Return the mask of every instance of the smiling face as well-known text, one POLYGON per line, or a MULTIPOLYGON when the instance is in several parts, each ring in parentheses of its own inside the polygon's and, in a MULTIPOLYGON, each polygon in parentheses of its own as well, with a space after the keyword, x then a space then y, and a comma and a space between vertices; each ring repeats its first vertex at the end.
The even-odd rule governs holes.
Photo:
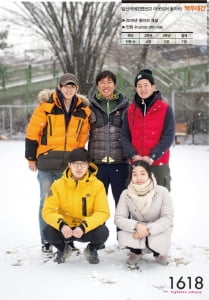
POLYGON ((78 89, 78 87, 72 83, 73 84, 68 84, 60 87, 60 89, 63 95, 65 100, 72 100, 73 96, 77 93, 78 89))
POLYGON ((137 93, 140 97, 140 98, 145 99, 149 98, 153 93, 155 89, 155 85, 152 85, 150 81, 146 79, 142 79, 138 81, 135 89, 137 93))
POLYGON ((88 162, 86 161, 77 161, 69 163, 69 166, 72 172, 73 178, 77 180, 82 179, 86 173, 88 168, 88 162))
POLYGON ((115 84, 113 80, 110 77, 106 77, 104 78, 99 81, 98 80, 97 89, 102 96, 102 98, 107 99, 113 99, 113 95, 115 88, 115 84))
POLYGON ((145 183, 149 178, 149 176, 145 168, 141 166, 138 166, 134 167, 134 168, 132 172, 132 176, 131 180, 133 184, 138 184, 140 185, 145 183))

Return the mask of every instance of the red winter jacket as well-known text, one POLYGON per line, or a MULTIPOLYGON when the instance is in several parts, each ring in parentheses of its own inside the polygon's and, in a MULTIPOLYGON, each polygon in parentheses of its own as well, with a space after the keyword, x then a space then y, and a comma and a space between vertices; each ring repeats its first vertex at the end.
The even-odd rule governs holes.
MULTIPOLYGON (((144 116, 143 115, 141 110, 134 102, 130 105, 127 111, 128 122, 131 136, 131 141, 132 145, 138 154, 142 156, 149 156, 152 149, 158 144, 162 134, 163 130, 164 122, 168 106, 168 103, 158 99, 150 108, 144 116)), ((170 153, 168 149, 158 160, 154 161, 153 165, 168 164, 170 153)))

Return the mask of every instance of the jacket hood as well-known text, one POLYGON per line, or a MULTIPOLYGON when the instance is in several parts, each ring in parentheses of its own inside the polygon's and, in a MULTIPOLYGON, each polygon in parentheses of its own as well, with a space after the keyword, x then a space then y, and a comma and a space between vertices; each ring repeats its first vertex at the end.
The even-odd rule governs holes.
POLYGON ((152 95, 149 97, 145 99, 140 98, 140 97, 136 92, 133 100, 135 102, 144 100, 145 101, 150 102, 150 104, 152 104, 159 99, 163 99, 162 98, 160 91, 154 91, 152 95))
MULTIPOLYGON (((54 90, 48 89, 44 89, 38 93, 38 99, 39 103, 47 102, 51 103, 53 102, 59 107, 61 107, 61 100, 62 94, 59 90, 59 89, 54 90)), ((79 99, 87 106, 91 105, 90 104, 90 103, 86 96, 82 95, 77 93, 76 95, 78 99, 79 99)))
POLYGON ((76 94, 77 97, 80 98, 83 103, 88 106, 90 105, 90 102, 86 96, 80 94, 76 94))
MULTIPOLYGON (((62 107, 62 104, 60 104, 64 102, 64 100, 63 95, 59 89, 57 88, 55 92, 52 94, 51 98, 55 104, 56 105, 59 107, 62 107)), ((72 98, 76 97, 79 101, 83 102, 86 106, 89 106, 89 101, 85 96, 80 94, 77 94, 72 98)))
POLYGON ((149 97, 145 99, 140 98, 140 96, 136 93, 134 97, 134 101, 133 102, 143 110, 145 109, 146 112, 149 110, 149 109, 157 100, 162 99, 161 93, 158 91, 154 91, 152 95, 149 97), (145 108, 144 107, 144 102, 145 104, 145 108))
MULTIPOLYGON (((98 171, 98 170, 97 166, 94 163, 90 162, 89 165, 89 167, 86 174, 85 175, 81 180, 82 181, 88 181, 94 178, 94 176, 95 178, 98 171)), ((63 177, 67 179, 70 178, 74 179, 72 177, 72 172, 70 168, 71 167, 67 167, 63 172, 62 178, 63 177)))
POLYGON ((43 90, 39 92, 38 97, 38 101, 39 103, 46 102, 47 102, 52 95, 55 90, 49 89, 43 89, 43 90))
MULTIPOLYGON (((115 96, 113 100, 117 101, 117 104, 114 110, 116 110, 124 107, 129 105, 129 101, 127 97, 121 93, 116 90, 115 89, 114 94, 115 96)), ((97 93, 91 98, 90 103, 90 107, 91 109, 91 104, 94 105, 100 109, 102 109, 101 101, 107 101, 106 99, 100 98, 98 97, 98 93, 97 93)))
MULTIPOLYGON (((116 100, 120 102, 124 101, 122 100, 127 100, 128 102, 128 100, 125 95, 123 95, 120 91, 116 90, 114 90, 113 97, 112 101, 113 100, 116 100)), ((99 92, 97 91, 93 97, 92 96, 91 102, 97 102, 102 103, 100 102, 108 99, 103 98, 99 92)))

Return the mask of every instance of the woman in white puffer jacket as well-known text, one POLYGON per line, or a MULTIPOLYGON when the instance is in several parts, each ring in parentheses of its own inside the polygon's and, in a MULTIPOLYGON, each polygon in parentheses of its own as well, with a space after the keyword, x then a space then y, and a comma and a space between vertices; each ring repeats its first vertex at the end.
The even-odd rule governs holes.
POLYGON ((169 261, 168 254, 171 243, 171 237, 173 225, 173 218, 174 214, 172 201, 169 192, 165 187, 157 185, 154 175, 151 172, 149 164, 142 160, 133 162, 130 167, 130 172, 128 188, 122 192, 119 202, 116 209, 115 218, 115 223, 120 230, 118 233, 118 240, 120 248, 127 248, 130 250, 129 257, 127 261, 128 265, 137 265, 142 257, 143 252, 152 252, 157 261, 163 265, 167 265, 169 261))

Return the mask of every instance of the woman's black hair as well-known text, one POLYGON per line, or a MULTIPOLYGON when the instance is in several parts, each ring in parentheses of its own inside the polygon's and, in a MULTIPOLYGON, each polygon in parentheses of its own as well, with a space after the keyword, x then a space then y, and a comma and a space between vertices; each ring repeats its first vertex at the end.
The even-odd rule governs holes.
POLYGON ((152 174, 150 164, 143 160, 137 160, 130 164, 129 169, 129 175, 127 185, 131 182, 132 174, 134 168, 138 166, 140 166, 144 168, 148 174, 148 176, 152 181, 152 174))

